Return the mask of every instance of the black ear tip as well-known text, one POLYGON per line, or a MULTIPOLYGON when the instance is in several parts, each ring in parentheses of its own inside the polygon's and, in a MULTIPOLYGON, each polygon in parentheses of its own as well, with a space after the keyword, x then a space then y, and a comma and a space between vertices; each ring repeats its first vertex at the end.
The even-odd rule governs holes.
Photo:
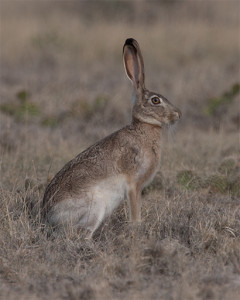
POLYGON ((136 40, 132 38, 127 38, 129 39, 126 39, 124 46, 129 45, 133 45, 136 41, 136 40))

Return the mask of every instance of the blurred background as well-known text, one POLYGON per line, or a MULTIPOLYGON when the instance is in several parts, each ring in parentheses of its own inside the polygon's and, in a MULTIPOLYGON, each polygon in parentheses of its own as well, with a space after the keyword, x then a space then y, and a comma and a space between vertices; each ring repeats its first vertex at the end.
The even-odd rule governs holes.
POLYGON ((150 2, 98 1, 94 2, 80 1, 1 1, 1 100, 0 109, 1 125, 0 140, 1 150, 5 153, 17 151, 27 153, 27 157, 40 158, 61 156, 66 161, 92 143, 129 122, 131 118, 131 85, 126 76, 122 62, 122 48, 126 38, 133 37, 140 43, 145 62, 146 85, 149 89, 159 92, 182 110, 183 116, 177 127, 177 136, 192 134, 196 136, 201 133, 225 131, 237 134, 240 122, 239 111, 239 60, 240 56, 239 47, 239 1, 193 1, 160 1, 150 2))

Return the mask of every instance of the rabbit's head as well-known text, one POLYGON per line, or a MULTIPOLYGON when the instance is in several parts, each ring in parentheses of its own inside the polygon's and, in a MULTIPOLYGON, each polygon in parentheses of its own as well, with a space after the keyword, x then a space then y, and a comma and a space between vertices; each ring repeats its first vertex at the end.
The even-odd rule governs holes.
POLYGON ((154 125, 161 126, 165 124, 171 124, 180 119, 181 115, 181 111, 177 108, 172 105, 165 97, 158 93, 152 92, 146 89, 145 85, 144 64, 142 55, 138 44, 136 40, 130 38, 126 40, 123 49, 123 56, 124 64, 127 76, 131 81, 133 85, 134 90, 133 95, 133 101, 132 114, 133 120, 138 120, 142 122, 154 125))

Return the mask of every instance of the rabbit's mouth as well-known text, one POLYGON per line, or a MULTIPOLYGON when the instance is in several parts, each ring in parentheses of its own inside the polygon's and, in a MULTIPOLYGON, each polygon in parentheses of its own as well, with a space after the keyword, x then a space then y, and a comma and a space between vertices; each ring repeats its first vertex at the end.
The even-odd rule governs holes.
POLYGON ((173 112, 169 114, 164 118, 164 122, 162 122, 166 125, 172 125, 176 123, 180 119, 182 114, 181 114, 180 110, 173 112))
POLYGON ((170 116, 169 117, 169 124, 173 124, 179 120, 180 120, 180 119, 182 115, 181 111, 178 109, 176 111, 172 112, 170 116))
POLYGON ((179 120, 170 120, 169 123, 169 125, 173 125, 179 120))

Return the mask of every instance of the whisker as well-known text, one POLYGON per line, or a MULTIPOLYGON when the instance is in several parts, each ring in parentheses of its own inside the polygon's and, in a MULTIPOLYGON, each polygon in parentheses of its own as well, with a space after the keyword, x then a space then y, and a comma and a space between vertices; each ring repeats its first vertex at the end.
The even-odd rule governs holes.
POLYGON ((175 136, 177 128, 177 124, 175 123, 173 124, 169 124, 168 127, 168 138, 171 143, 173 143, 175 140, 175 136))

